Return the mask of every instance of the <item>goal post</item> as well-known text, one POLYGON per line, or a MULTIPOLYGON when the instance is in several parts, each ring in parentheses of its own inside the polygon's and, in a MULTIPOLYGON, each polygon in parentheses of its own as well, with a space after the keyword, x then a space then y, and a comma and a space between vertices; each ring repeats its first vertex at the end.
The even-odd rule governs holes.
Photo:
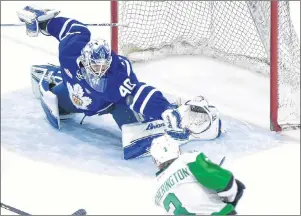
MULTIPOLYGON (((117 26, 113 26, 111 29, 111 47, 114 52, 118 53, 118 28, 117 26)), ((112 1, 110 2, 111 14, 111 23, 118 23, 118 4, 117 0, 112 1)))
POLYGON ((278 1, 272 1, 271 4, 271 8, 270 12, 271 14, 270 23, 271 21, 270 27, 271 31, 270 36, 270 87, 270 129, 273 131, 281 131, 281 128, 278 122, 278 109, 279 105, 278 100, 278 1))
POLYGON ((300 128, 300 40, 297 35, 290 18, 289 1, 284 1, 111 1, 112 22, 128 23, 129 27, 112 27, 112 50, 126 56, 132 61, 144 61, 152 59, 159 59, 166 56, 175 55, 199 55, 212 57, 221 61, 227 62, 246 69, 270 76, 270 129, 276 131, 300 128))

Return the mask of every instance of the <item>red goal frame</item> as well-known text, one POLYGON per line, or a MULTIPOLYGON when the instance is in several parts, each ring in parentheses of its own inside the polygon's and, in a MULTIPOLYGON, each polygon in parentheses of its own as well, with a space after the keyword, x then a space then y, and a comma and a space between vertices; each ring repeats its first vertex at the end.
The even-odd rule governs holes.
MULTIPOLYGON (((112 50, 116 53, 118 53, 118 26, 113 26, 111 29, 111 46, 112 50)), ((111 12, 111 23, 118 23, 118 2, 117 0, 113 0, 110 2, 111 12)))
POLYGON ((278 1, 271 1, 271 16, 270 23, 271 21, 270 42, 270 129, 273 131, 281 131, 281 128, 278 122, 278 109, 279 105, 278 100, 278 1))

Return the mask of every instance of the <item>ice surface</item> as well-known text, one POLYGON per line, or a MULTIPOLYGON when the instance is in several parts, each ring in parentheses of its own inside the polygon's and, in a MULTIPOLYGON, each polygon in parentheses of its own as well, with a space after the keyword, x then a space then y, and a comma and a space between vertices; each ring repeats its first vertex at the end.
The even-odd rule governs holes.
MULTIPOLYGON (((162 210, 156 207, 152 199, 154 192, 154 174, 156 170, 149 157, 128 161, 122 160, 121 143, 121 136, 117 126, 109 115, 86 118, 83 125, 79 125, 82 116, 78 115, 74 119, 63 122, 61 131, 55 130, 45 122, 40 105, 31 92, 29 70, 30 64, 56 63, 57 42, 50 38, 40 37, 36 40, 25 36, 24 29, 8 30, 1 31, 1 202, 8 204, 34 214, 69 214, 80 208, 85 208, 89 214, 163 214, 162 210)), ((223 120, 227 133, 220 139, 210 142, 192 142, 183 146, 183 151, 194 149, 203 151, 215 161, 219 161, 223 156, 227 157, 224 166, 232 170, 236 176, 246 184, 247 190, 237 209, 240 214, 300 214, 300 131, 279 134, 269 131, 269 81, 266 77, 222 63, 218 63, 210 58, 187 57, 174 57, 146 63, 138 63, 133 66, 138 78, 170 94, 186 97, 202 94, 221 111, 223 120)), ((15 22, 11 14, 18 7, 24 6, 22 2, 5 2, 1 8, 1 17, 9 19, 1 22, 15 22)), ((57 4, 66 11, 70 11, 69 2, 61 2, 57 4)), ((85 14, 79 14, 77 9, 72 9, 72 16, 85 17, 85 14)), ((12 214, 2 209, 1 209, 1 214, 12 214)), ((101 3, 91 1, 89 5, 101 3)), ((51 7, 56 4, 50 2, 51 7)))

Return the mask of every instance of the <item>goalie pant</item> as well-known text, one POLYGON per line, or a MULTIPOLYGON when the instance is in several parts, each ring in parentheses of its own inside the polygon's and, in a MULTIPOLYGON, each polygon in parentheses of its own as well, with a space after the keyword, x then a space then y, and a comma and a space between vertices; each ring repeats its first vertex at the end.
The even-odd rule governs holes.
POLYGON ((200 214, 205 215, 223 215, 236 214, 235 210, 236 200, 235 204, 223 202, 224 201, 220 198, 225 196, 229 201, 234 201, 238 192, 238 188, 235 180, 233 174, 229 171, 210 161, 203 153, 198 152, 186 153, 181 155, 165 169, 160 171, 156 174, 157 188, 155 198, 155 203, 163 207, 169 213, 176 215, 200 214))

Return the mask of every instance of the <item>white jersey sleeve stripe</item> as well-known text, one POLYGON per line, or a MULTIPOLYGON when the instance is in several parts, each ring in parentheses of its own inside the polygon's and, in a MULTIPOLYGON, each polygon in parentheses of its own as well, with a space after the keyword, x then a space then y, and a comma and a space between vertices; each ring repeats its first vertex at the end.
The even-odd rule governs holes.
POLYGON ((152 89, 149 93, 145 98, 140 108, 140 113, 143 114, 145 107, 147 104, 152 95, 157 91, 159 90, 155 89, 152 89))
POLYGON ((68 19, 64 24, 59 34, 59 40, 63 39, 62 38, 63 33, 64 33, 69 22, 70 22, 74 19, 68 19))
POLYGON ((75 23, 71 25, 69 30, 70 32, 71 28, 77 26, 87 28, 86 26, 81 24, 75 23))
POLYGON ((126 60, 124 60, 126 64, 127 69, 127 73, 129 77, 130 76, 131 70, 131 68, 128 61, 126 60))
POLYGON ((136 93, 133 99, 133 101, 131 105, 130 106, 130 107, 133 111, 134 106, 140 95, 144 89, 145 88, 149 85, 143 84, 145 85, 140 86, 140 87, 136 93))
POLYGON ((80 34, 81 32, 80 31, 74 32, 70 32, 72 28, 77 26, 80 27, 87 28, 87 27, 81 24, 80 24, 75 23, 71 25, 69 29, 65 34, 60 40, 63 40, 66 36, 74 34, 80 34))

